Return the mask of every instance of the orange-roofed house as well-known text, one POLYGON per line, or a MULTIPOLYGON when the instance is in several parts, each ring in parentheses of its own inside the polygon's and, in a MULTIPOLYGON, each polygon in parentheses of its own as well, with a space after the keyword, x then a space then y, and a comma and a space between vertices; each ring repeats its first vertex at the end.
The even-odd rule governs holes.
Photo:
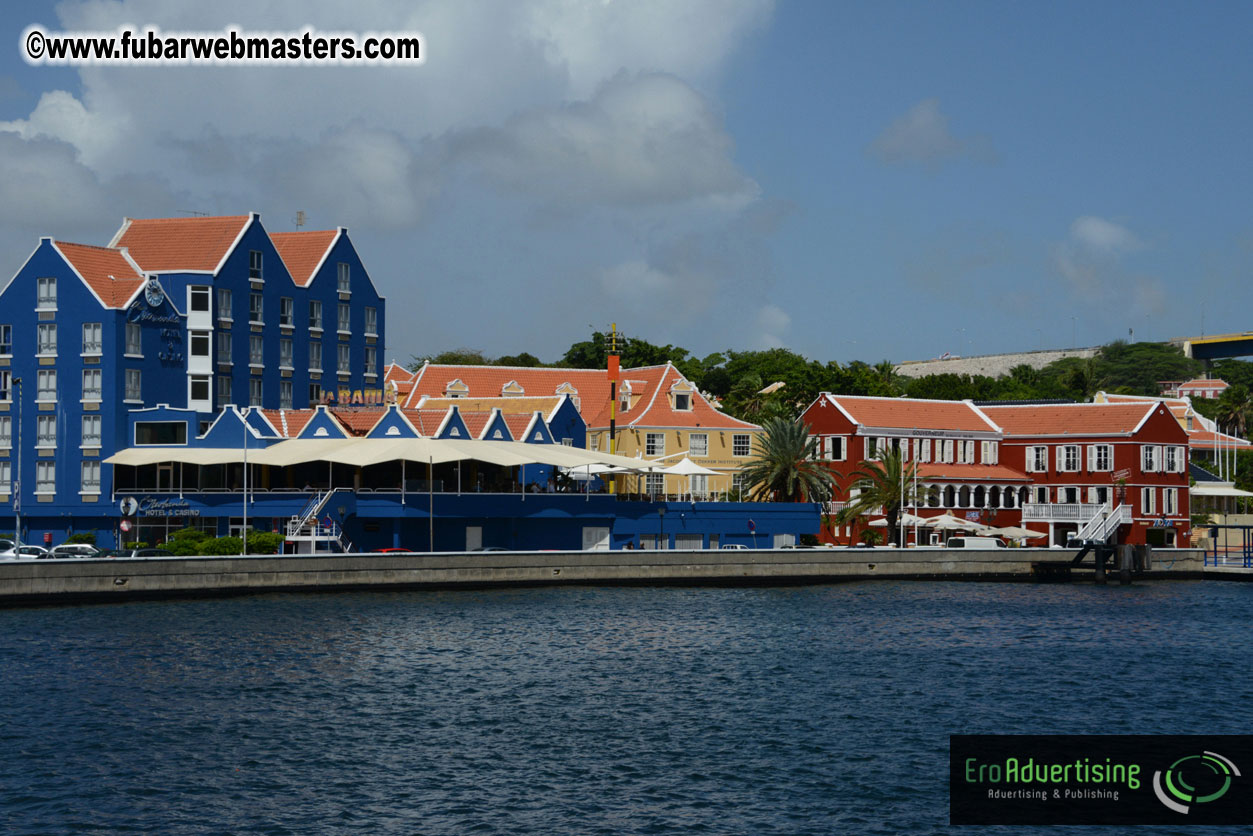
POLYGON ((1063 545, 1098 514, 1116 520, 1119 527, 1113 534, 1120 543, 1185 546, 1190 542, 1188 455, 1188 434, 1164 402, 1156 401, 1124 403, 988 406, 981 410, 1004 431, 1001 460, 1009 466, 1024 470, 1033 481, 1022 511, 1024 526, 1048 531, 1051 543, 1063 545))
MULTIPOLYGON (((905 510, 922 517, 950 514, 982 524, 1002 527, 1020 524, 1019 506, 1030 480, 1022 468, 1005 462, 1001 454, 1002 433, 999 427, 971 402, 848 396, 822 393, 803 413, 800 419, 818 439, 819 457, 836 476, 837 486, 831 512, 838 511, 860 491, 854 472, 884 448, 899 450, 906 460, 916 465, 918 484, 912 492, 921 500, 905 510)), ((881 512, 852 524, 836 527, 832 521, 825 528, 824 537, 838 544, 857 543, 870 520, 883 517, 881 512)), ((921 543, 943 540, 942 534, 919 530, 921 543)), ((907 539, 913 541, 914 531, 906 528, 907 539)))
POLYGON ((439 365, 427 363, 415 371, 406 385, 398 371, 392 374, 397 386, 408 385, 405 406, 415 408, 426 399, 521 398, 568 395, 586 421, 588 450, 610 452, 610 412, 616 417, 612 453, 678 464, 685 457, 717 474, 708 476, 679 476, 652 473, 642 477, 618 477, 627 491, 653 494, 691 494, 699 498, 725 494, 732 489, 735 478, 754 454, 754 440, 761 432, 760 426, 728 416, 715 408, 672 364, 621 369, 617 398, 611 411, 610 384, 606 370, 551 368, 439 365))

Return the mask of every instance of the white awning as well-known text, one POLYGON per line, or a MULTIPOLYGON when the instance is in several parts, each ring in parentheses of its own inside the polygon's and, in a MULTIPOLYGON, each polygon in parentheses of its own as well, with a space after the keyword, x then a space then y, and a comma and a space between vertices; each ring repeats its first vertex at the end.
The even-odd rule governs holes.
MULTIPOLYGON (((311 462, 330 462, 352 466, 365 466, 400 460, 422 463, 474 460, 505 466, 545 464, 579 467, 590 465, 610 465, 634 471, 662 470, 663 465, 653 461, 614 455, 560 445, 418 437, 406 438, 290 439, 261 448, 247 450, 247 460, 250 464, 288 466, 311 462)), ((110 464, 136 466, 168 462, 207 465, 244 462, 244 450, 235 448, 136 447, 123 450, 104 460, 110 464)))
POLYGON ((1221 497, 1253 497, 1253 493, 1236 488, 1230 483, 1198 483, 1190 488, 1190 494, 1194 497, 1200 496, 1221 497))

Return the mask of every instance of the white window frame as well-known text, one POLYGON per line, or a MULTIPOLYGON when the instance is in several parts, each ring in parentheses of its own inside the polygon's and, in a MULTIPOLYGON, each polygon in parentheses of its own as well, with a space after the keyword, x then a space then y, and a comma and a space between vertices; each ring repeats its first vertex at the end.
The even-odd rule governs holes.
POLYGON ((337 343, 337 374, 351 374, 351 346, 347 343, 337 343))
POLYGON ((918 462, 923 463, 928 463, 931 461, 932 447, 932 440, 927 438, 917 439, 917 452, 915 457, 918 462))
POLYGON ((101 368, 91 368, 82 370, 82 387, 81 400, 85 402, 98 402, 103 400, 103 386, 102 382, 103 374, 101 368))
POLYGON ((39 369, 37 373, 36 403, 53 403, 57 402, 57 386, 58 382, 56 369, 39 369))
POLYGON ((89 495, 101 493, 101 472, 99 460, 82 460, 80 470, 80 494, 89 495))
POLYGON ((191 331, 188 336, 188 352, 189 358, 201 358, 207 361, 211 358, 212 344, 209 331, 191 331), (203 350, 197 350, 198 344, 203 345, 203 350))
POLYGON ((288 338, 283 338, 279 340, 279 363, 280 369, 293 369, 294 357, 294 343, 292 339, 288 338))
POLYGON ((82 345, 81 356, 98 356, 103 353, 102 322, 83 322, 82 327, 82 345))
POLYGON ((664 432, 655 433, 649 432, 645 434, 645 446, 644 455, 650 457, 657 457, 665 455, 666 441, 664 432))
POLYGON ((124 376, 124 401, 137 403, 142 402, 142 371, 138 369, 125 369, 124 376))
POLYGON ((689 433, 688 440, 688 444, 689 454, 694 457, 708 457, 708 433, 689 433), (697 449, 697 439, 699 439, 700 450, 697 449))
POLYGON ((205 374, 189 375, 188 393, 189 405, 193 402, 207 402, 211 403, 213 391, 210 381, 211 375, 205 374), (198 384, 204 388, 204 397, 196 397, 195 390, 198 384))
POLYGON ((217 399, 218 405, 221 406, 232 402, 233 387, 231 375, 218 375, 216 378, 215 392, 217 399))
POLYGON ((365 345, 364 350, 365 361, 364 366, 365 370, 364 373, 367 378, 377 378, 377 347, 372 345, 365 345))
POLYGON ((195 313, 203 314, 207 317, 212 317, 212 296, 210 287, 201 285, 193 285, 188 287, 188 311, 189 315, 195 313), (201 310, 196 310, 196 303, 198 299, 203 299, 205 307, 201 310))
POLYGON ((321 300, 309 300, 309 331, 323 331, 323 319, 322 312, 323 306, 321 300))
POLYGON ((674 392, 674 405, 675 411, 689 412, 693 410, 693 397, 691 392, 674 392), (680 399, 685 399, 685 403, 681 403, 680 399))
POLYGON ((56 323, 37 323, 37 347, 36 356, 53 357, 57 356, 58 340, 57 327, 56 323))
POLYGON ((57 414, 37 414, 36 425, 36 448, 53 449, 57 448, 57 414))
POLYGON ((1152 487, 1143 487, 1141 491, 1141 512, 1143 516, 1151 517, 1156 515, 1156 488, 1152 487))
POLYGON ((37 293, 36 310, 57 310, 57 281, 56 277, 39 277, 37 280, 37 293))
POLYGON ((249 366, 253 368, 264 368, 264 339, 262 335, 252 333, 249 337, 249 366))
POLYGON ((217 318, 222 321, 233 321, 233 302, 231 289, 227 288, 218 288, 216 293, 217 311, 217 318))
POLYGON ((1059 445, 1058 450, 1058 472, 1073 473, 1079 472, 1081 468, 1081 445, 1073 444, 1059 445))
POLYGON ((377 307, 368 306, 364 308, 364 332, 366 336, 377 336, 377 307))
POLYGON ((218 331, 216 335, 216 362, 225 365, 233 365, 232 334, 228 331, 218 331))
POLYGON ((55 460, 36 461, 36 481, 35 494, 40 495, 48 495, 55 494, 56 490, 55 483, 55 460))
POLYGON ((12 357, 12 324, 0 324, 0 356, 12 357))
POLYGON ((1153 473, 1160 472, 1161 468, 1161 452, 1160 447, 1153 445, 1141 445, 1141 471, 1147 473, 1153 473))
POLYGON ((264 294, 258 291, 251 291, 249 294, 249 324, 264 324, 264 294))
POLYGON ((103 420, 101 415, 97 413, 82 415, 81 426, 80 445, 84 448, 98 448, 102 446, 102 430, 103 420), (94 432, 89 430, 89 425, 94 425, 94 432))
POLYGON ((741 434, 732 434, 732 456, 740 458, 747 457, 752 455, 752 435, 747 433, 741 434), (740 450, 744 452, 736 452, 740 450))
POLYGON ((309 371, 321 373, 323 369, 323 343, 319 340, 313 340, 308 343, 309 349, 309 371))
POLYGON ((293 382, 290 380, 280 380, 280 401, 279 405, 280 409, 293 409, 293 382))
POLYGON ((351 334, 351 304, 342 302, 337 305, 337 333, 342 334, 351 334))
POLYGON ((1168 445, 1163 448, 1164 457, 1163 466, 1165 472, 1172 473, 1179 473, 1184 472, 1184 448, 1176 445, 1168 445))
POLYGON ((249 265, 248 269, 250 281, 264 281, 263 265, 264 266, 263 252, 259 250, 249 250, 249 265))
POLYGON ((12 430, 13 420, 11 416, 5 415, 0 415, 0 449, 11 449, 12 445, 12 430))
POLYGON ((294 297, 280 297, 279 314, 279 323, 280 327, 285 327, 294 328, 294 297))
POLYGON ((142 327, 137 323, 125 323, 125 330, 124 357, 143 358, 142 333, 142 327))
POLYGON ((1178 488, 1164 488, 1162 492, 1163 505, 1162 512, 1164 516, 1174 516, 1178 514, 1178 488))
POLYGON ((959 463, 964 464, 974 464, 974 440, 961 440, 959 454, 960 456, 959 463))
POLYGON ((953 439, 944 439, 942 443, 942 452, 941 463, 954 463, 954 452, 955 445, 953 439))
POLYGON ((1035 445, 1026 448, 1026 472, 1044 473, 1048 471, 1048 447, 1044 445, 1035 445))
POLYGON ((337 286, 338 292, 346 294, 351 293, 351 274, 350 265, 345 262, 337 262, 337 286))
POLYGON ((259 406, 263 405, 264 390, 263 383, 263 379, 259 377, 251 377, 249 380, 249 406, 259 406))
POLYGON ((1088 446, 1088 457, 1087 468, 1089 472, 1112 472, 1113 468, 1113 445, 1107 444, 1094 444, 1088 446), (1104 466, 1102 466, 1101 458, 1105 459, 1104 466))

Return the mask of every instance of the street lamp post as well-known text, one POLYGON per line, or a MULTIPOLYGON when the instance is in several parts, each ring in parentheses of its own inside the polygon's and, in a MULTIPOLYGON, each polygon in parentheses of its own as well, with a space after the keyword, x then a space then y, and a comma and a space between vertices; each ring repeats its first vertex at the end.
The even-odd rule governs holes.
POLYGON ((658 550, 665 549, 667 545, 664 533, 664 519, 666 512, 666 508, 663 506, 658 508, 659 522, 659 535, 658 550))
POLYGON ((248 433, 247 416, 251 408, 246 406, 241 413, 243 428, 243 506, 242 529, 242 542, 241 555, 247 555, 248 509, 248 462, 247 458, 248 440, 248 433))
POLYGON ((21 499, 22 435, 22 416, 23 410, 21 384, 23 380, 19 377, 15 377, 12 381, 16 391, 18 419, 17 432, 17 448, 16 465, 17 469, 12 487, 16 526, 15 535, 15 549, 21 546, 21 499))

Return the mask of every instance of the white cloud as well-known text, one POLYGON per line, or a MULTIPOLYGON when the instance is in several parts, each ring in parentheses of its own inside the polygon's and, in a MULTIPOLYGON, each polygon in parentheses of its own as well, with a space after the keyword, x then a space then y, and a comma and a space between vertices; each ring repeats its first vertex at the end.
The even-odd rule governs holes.
POLYGON ((787 344, 787 338, 791 324, 791 317, 780 308, 772 304, 767 304, 758 311, 755 322, 757 330, 756 341, 761 348, 781 348, 787 344))
POLYGON ((1074 244, 1093 252, 1112 254, 1118 254, 1136 250, 1143 246, 1139 239, 1126 228, 1116 223, 1094 216, 1083 216, 1076 219, 1071 226, 1071 239, 1074 244))
POLYGON ((1055 269, 1068 281, 1070 289, 1083 301, 1133 313, 1157 314, 1165 311, 1166 291, 1160 279, 1140 273, 1127 264, 1135 254, 1148 246, 1126 226, 1097 216, 1080 216, 1073 221, 1066 239, 1051 246, 1050 253, 1055 269))
POLYGON ((985 138, 979 137, 957 138, 950 131, 947 116, 941 112, 939 99, 933 98, 918 103, 891 123, 870 145, 869 151, 881 161, 888 164, 921 164, 932 166, 957 158, 966 157, 986 162, 995 161, 996 155, 985 138))

